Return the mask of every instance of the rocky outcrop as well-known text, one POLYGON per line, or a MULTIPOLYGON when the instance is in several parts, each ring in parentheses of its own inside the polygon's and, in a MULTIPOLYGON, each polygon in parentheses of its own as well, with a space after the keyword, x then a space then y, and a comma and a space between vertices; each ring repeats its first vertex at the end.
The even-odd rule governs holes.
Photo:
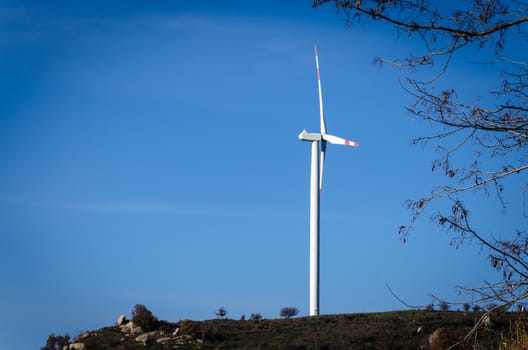
POLYGON ((91 335, 90 332, 84 332, 81 334, 76 338, 75 337, 75 342, 76 342, 83 339, 87 338, 91 335))
POLYGON ((126 324, 127 322, 126 316, 123 314, 124 315, 120 315, 117 320, 117 326, 121 326, 126 324))
POLYGON ((153 332, 144 333, 136 337, 135 339, 137 342, 141 342, 145 344, 148 340, 152 338, 153 340, 158 333, 162 333, 160 332, 155 331, 153 332))
POLYGON ((122 332, 124 333, 137 334, 142 333, 142 331, 141 327, 137 326, 131 321, 121 326, 120 327, 122 332))
POLYGON ((68 345, 67 345, 62 349, 65 350, 85 350, 85 344, 83 343, 73 343, 68 345))
POLYGON ((157 343, 166 343, 170 342, 173 338, 169 337, 165 337, 157 339, 157 343))

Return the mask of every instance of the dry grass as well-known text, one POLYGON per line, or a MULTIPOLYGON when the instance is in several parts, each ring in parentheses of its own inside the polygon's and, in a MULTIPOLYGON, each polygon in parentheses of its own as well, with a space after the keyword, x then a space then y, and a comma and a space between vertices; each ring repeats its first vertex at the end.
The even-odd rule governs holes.
POLYGON ((508 338, 503 338, 500 346, 500 350, 528 350, 528 329, 526 321, 516 320, 510 328, 510 334, 508 338))

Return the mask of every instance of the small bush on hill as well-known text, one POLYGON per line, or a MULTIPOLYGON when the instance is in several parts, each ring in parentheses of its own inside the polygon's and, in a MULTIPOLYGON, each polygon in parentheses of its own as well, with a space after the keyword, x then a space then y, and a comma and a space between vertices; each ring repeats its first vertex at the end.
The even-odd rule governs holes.
POLYGON ((262 319, 262 315, 259 313, 252 313, 250 317, 251 320, 260 320, 262 319))
POLYGON ((68 345, 71 336, 67 335, 62 336, 58 335, 57 336, 53 334, 53 333, 49 335, 45 346, 40 348, 42 349, 40 350, 54 350, 63 349, 64 346, 68 345))
POLYGON ((220 307, 215 313, 220 319, 225 319, 225 318, 227 314, 227 312, 224 307, 220 307))
POLYGON ((299 313, 299 310, 295 307, 283 307, 280 312, 280 316, 288 319, 295 316, 299 313))
POLYGON ((178 326, 180 327, 180 333, 183 334, 189 335, 194 338, 198 337, 200 333, 200 326, 202 324, 198 321, 188 320, 184 320, 179 322, 178 326))
POLYGON ((444 311, 448 311, 450 307, 450 305, 445 301, 441 301, 439 305, 441 310, 444 311))

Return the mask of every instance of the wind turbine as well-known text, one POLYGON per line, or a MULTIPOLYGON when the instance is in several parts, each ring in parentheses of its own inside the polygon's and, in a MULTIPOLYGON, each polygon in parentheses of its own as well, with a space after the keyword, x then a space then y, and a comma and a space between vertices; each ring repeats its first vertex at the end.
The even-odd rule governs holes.
POLYGON ((322 94, 317 45, 314 45, 318 84, 319 105, 320 119, 320 133, 308 133, 305 128, 298 136, 301 141, 307 141, 312 143, 311 152, 311 169, 310 192, 310 316, 314 316, 319 315, 319 219, 320 213, 319 209, 320 195, 322 188, 323 171, 326 148, 326 143, 345 145, 357 147, 359 144, 355 142, 335 136, 326 133, 326 128, 323 110, 322 94), (319 142, 321 146, 319 149, 319 142))

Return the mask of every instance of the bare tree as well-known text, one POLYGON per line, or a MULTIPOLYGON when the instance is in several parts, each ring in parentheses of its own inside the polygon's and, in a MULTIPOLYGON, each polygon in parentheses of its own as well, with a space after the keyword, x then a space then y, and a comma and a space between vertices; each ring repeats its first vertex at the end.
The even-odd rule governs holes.
POLYGON ((503 211, 508 207, 504 199, 505 185, 513 186, 526 213, 528 154, 528 62, 526 57, 511 57, 511 46, 527 45, 528 2, 519 0, 469 0, 453 3, 438 1, 416 0, 314 0, 313 8, 331 2, 351 27, 367 21, 370 25, 388 25, 393 27, 398 36, 417 38, 423 43, 423 51, 415 55, 394 59, 376 58, 375 62, 410 69, 407 77, 402 79, 402 86, 416 98, 407 108, 411 115, 432 125, 432 134, 415 138, 414 144, 435 142, 439 144, 440 156, 432 162, 432 170, 446 176, 445 182, 425 196, 406 202, 412 214, 409 223, 400 227, 399 232, 403 241, 407 240, 417 219, 425 214, 441 227, 453 233, 452 244, 458 248, 467 240, 477 241, 487 250, 491 265, 503 274, 499 281, 461 290, 471 293, 473 307, 486 305, 493 301, 498 308, 510 306, 528 298, 528 234, 525 227, 514 228, 509 232, 484 232, 470 213, 467 203, 470 196, 483 195, 496 198, 503 211), (446 84, 445 76, 451 63, 461 51, 468 52, 479 52, 483 62, 496 71, 496 88, 485 98, 463 91, 458 91, 456 86, 438 89, 446 84), (467 165, 456 156, 462 152, 472 152, 473 161, 467 165), (514 177, 518 181, 508 181, 514 177))

